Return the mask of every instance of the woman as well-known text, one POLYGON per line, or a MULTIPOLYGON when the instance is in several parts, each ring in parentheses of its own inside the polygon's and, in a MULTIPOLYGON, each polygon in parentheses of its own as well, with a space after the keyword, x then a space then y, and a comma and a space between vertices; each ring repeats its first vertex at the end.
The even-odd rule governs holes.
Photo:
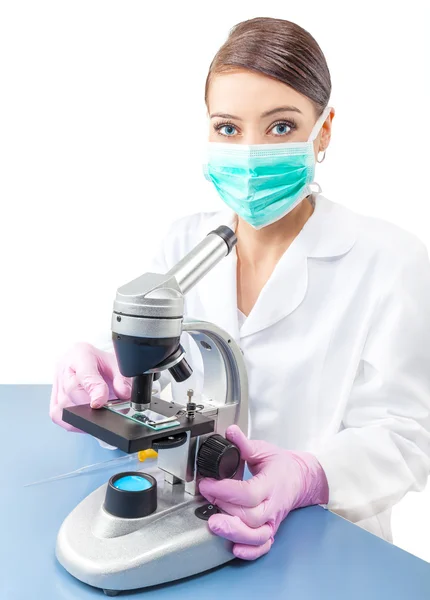
MULTIPOLYGON (((248 438, 234 425, 225 434, 239 447, 253 475, 249 482, 203 480, 199 487, 204 496, 225 511, 208 520, 212 532, 232 540, 235 556, 254 559, 269 551, 280 523, 295 508, 319 503, 385 539, 391 540, 390 510, 408 491, 424 489, 430 465, 430 270, 426 248, 414 236, 389 223, 355 214, 310 189, 316 161, 322 162, 330 142, 334 111, 328 104, 332 85, 325 59, 315 40, 299 26, 280 19, 256 18, 237 25, 212 62, 207 79, 205 99, 210 119, 209 148, 205 176, 213 182, 227 209, 214 213, 200 213, 174 223, 151 269, 165 273, 214 228, 224 223, 236 230, 238 246, 186 296, 186 314, 211 321, 228 331, 242 347, 248 371, 251 427, 248 438)), ((111 397, 130 398, 130 384, 119 372, 114 354, 81 343, 70 350, 59 368, 51 399, 51 418, 60 425, 62 406, 90 401, 97 409, 111 397)), ((174 398, 184 402, 184 387, 174 385, 174 398)), ((196 368, 192 387, 201 388, 201 374, 196 368)), ((184 340, 189 353, 196 350, 184 340)))

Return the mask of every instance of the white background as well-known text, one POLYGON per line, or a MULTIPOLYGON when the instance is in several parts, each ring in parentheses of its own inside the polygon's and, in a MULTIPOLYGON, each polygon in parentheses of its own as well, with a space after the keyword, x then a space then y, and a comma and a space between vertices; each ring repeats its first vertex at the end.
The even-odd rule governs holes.
MULTIPOLYGON (((332 1, 160 2, 92 0, 6 1, 0 7, 0 196, 1 206, 0 265, 1 310, 0 383, 50 383, 56 359, 75 340, 96 342, 109 335, 111 309, 116 287, 143 273, 157 243, 172 219, 199 210, 213 210, 220 202, 201 172, 201 150, 207 134, 204 83, 211 59, 235 23, 259 15, 294 20, 313 34, 326 56, 333 79, 332 104, 336 109, 332 144, 316 175, 327 197, 362 213, 385 218, 415 233, 430 247, 428 164, 429 152, 430 58, 428 2, 413 1, 336 2, 332 1)), ((393 525, 396 543, 430 562, 430 489, 424 494, 410 494, 395 510, 393 525)))

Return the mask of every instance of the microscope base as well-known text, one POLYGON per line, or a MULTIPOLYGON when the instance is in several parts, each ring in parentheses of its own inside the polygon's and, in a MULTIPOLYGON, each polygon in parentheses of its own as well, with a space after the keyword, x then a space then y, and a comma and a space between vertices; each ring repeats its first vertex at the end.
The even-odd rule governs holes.
POLYGON ((206 521, 196 517, 195 510, 208 503, 200 496, 193 496, 185 492, 183 484, 170 485, 164 482, 162 471, 156 470, 158 501, 157 510, 149 516, 135 519, 124 519, 110 515, 103 508, 106 485, 101 486, 86 498, 70 513, 61 526, 57 540, 56 555, 61 565, 72 575, 86 584, 103 589, 106 595, 113 596, 119 591, 132 590, 169 582, 196 574, 223 564, 233 559, 231 543, 211 533, 206 521))

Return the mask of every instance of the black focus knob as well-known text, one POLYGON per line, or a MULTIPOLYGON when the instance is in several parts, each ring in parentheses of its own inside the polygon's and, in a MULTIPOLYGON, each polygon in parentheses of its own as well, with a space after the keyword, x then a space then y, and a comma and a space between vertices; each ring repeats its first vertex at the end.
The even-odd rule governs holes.
POLYGON ((240 453, 237 447, 219 434, 214 434, 207 439, 201 446, 197 458, 197 465, 199 473, 204 477, 209 477, 217 479, 223 479, 232 478, 236 473, 240 464, 240 453))
POLYGON ((154 477, 148 474, 140 472, 125 472, 114 475, 110 479, 107 487, 104 505, 104 509, 109 513, 115 516, 123 518, 139 518, 147 516, 155 511, 157 507, 157 483, 154 477))

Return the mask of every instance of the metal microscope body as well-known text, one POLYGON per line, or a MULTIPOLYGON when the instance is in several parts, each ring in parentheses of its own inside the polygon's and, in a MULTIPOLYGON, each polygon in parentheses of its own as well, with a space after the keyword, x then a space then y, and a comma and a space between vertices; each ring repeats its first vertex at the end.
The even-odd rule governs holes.
MULTIPOLYGON (((111 481, 88 496, 66 518, 58 534, 56 553, 59 561, 73 576, 90 585, 101 588, 108 594, 155 585, 195 574, 232 560, 231 543, 212 534, 207 525, 208 515, 214 510, 198 492, 198 477, 217 465, 223 464, 218 460, 213 461, 210 453, 218 451, 214 446, 230 424, 237 423, 246 433, 248 424, 248 389, 246 369, 240 348, 228 333, 211 323, 184 317, 184 294, 194 285, 233 248, 237 238, 228 228, 222 227, 210 234, 166 275, 146 274, 118 289, 112 317, 112 335, 119 368, 123 375, 134 378, 131 400, 127 407, 118 410, 114 401, 107 408, 95 411, 88 406, 65 409, 63 418, 78 427, 129 452, 152 447, 158 451, 157 468, 153 475, 156 480, 156 510, 144 516, 111 514, 107 508, 107 488, 112 487, 111 481), (204 375, 202 399, 197 407, 190 393, 187 406, 164 401, 152 391, 152 382, 159 372, 168 369, 176 381, 184 381, 192 371, 179 340, 184 333, 194 338, 202 358, 204 375), (163 415, 166 419, 158 429, 135 421, 145 413, 163 415)), ((244 475, 241 461, 233 476, 240 478, 244 475)))

